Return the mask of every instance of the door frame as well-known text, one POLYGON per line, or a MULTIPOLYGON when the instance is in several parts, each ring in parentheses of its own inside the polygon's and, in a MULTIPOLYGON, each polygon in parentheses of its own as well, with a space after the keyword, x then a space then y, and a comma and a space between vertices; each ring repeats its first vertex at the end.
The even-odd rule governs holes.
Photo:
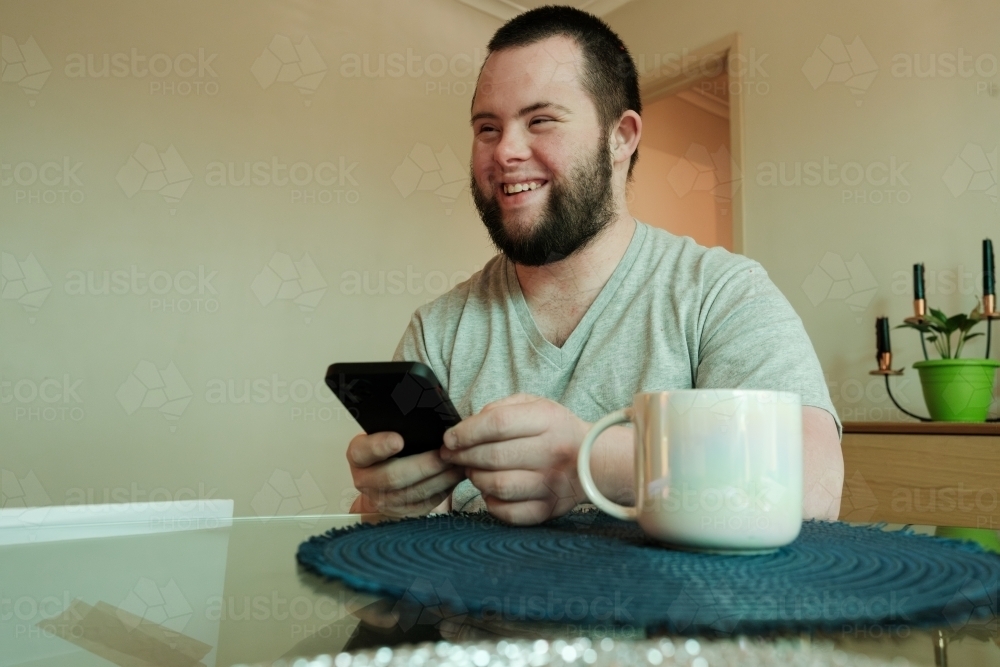
POLYGON ((744 167, 744 87, 743 76, 746 70, 741 64, 746 62, 740 33, 735 32, 697 49, 684 51, 680 65, 676 72, 666 75, 654 71, 641 76, 639 81, 641 98, 644 105, 658 99, 684 91, 706 78, 705 67, 714 63, 724 63, 729 77, 729 125, 732 172, 740 175, 739 183, 732 191, 732 214, 733 252, 744 254, 745 203, 744 198, 746 171, 744 167))

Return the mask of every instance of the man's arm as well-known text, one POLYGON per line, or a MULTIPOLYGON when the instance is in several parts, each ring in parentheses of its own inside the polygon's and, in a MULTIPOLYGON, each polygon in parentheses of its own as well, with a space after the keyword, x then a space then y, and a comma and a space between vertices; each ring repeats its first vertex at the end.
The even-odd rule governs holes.
POLYGON ((844 464, 838 428, 831 414, 823 409, 811 406, 802 406, 804 482, 803 513, 805 518, 836 520, 839 516, 844 477, 844 464))
MULTIPOLYGON (((844 476, 844 466, 837 426, 831 414, 820 408, 805 405, 802 409, 803 443, 803 518, 808 519, 836 520, 839 515, 844 476)), ((595 482, 601 492, 612 501, 630 506, 635 502, 633 428, 616 426, 608 429, 599 437, 594 447, 592 466, 595 482)))

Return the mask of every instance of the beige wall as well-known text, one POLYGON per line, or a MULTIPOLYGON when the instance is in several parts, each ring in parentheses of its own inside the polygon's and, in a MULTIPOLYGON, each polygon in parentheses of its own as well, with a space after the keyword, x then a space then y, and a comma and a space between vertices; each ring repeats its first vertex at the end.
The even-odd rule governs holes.
POLYGON ((669 96, 643 106, 643 134, 629 199, 630 212, 644 222, 664 228, 674 234, 691 237, 704 246, 722 246, 732 250, 731 191, 728 179, 717 177, 717 162, 727 167, 731 160, 729 150, 729 120, 706 111, 676 96, 669 96))
MULTIPOLYGON (((241 515, 345 510, 350 490, 343 449, 358 429, 320 385, 326 365, 337 360, 387 359, 414 308, 481 266, 493 253, 464 186, 469 152, 468 110, 476 63, 498 20, 453 0, 300 3, 178 2, 155 8, 128 2, 47 3, 7 0, 0 7, 5 75, 0 87, 0 241, 4 280, 0 301, 0 463, 4 504, 210 497, 233 498, 241 515), (244 163, 251 163, 250 183, 243 186, 244 163)), ((973 163, 1000 142, 1000 98, 984 93, 998 76, 894 76, 896 54, 991 56, 996 62, 998 8, 982 4, 663 2, 637 0, 608 17, 649 69, 659 56, 695 49, 737 29, 757 63, 747 74, 744 194, 747 254, 761 261, 805 320, 844 418, 894 415, 867 373, 873 359, 873 317, 886 312, 897 321, 907 313, 909 264, 922 259, 931 270, 978 272, 978 242, 989 233, 998 238, 996 195, 963 186, 960 153, 973 163), (841 185, 769 185, 762 178, 768 166, 825 160, 839 164, 898 164, 898 183, 851 186, 847 202, 841 185), (874 80, 855 95, 845 83, 826 82, 815 50, 829 33, 833 46, 859 38, 878 69, 874 80)), ((928 288, 935 306, 969 308, 975 290, 939 272, 928 288)), ((896 333, 894 341, 901 364, 916 360, 915 339, 896 333)), ((899 384, 906 401, 921 406, 912 370, 899 384)))
MULTIPOLYGON (((911 264, 922 260, 936 275, 927 279, 930 304, 950 312, 970 311, 981 291, 980 243, 984 237, 1000 238, 1000 210, 997 205, 997 148, 1000 141, 1000 53, 995 28, 1000 22, 1000 5, 973 1, 947 3, 853 2, 830 3, 636 0, 607 17, 651 76, 659 61, 662 74, 670 74, 667 64, 732 32, 742 33, 744 61, 744 253, 761 262, 801 316, 816 348, 841 417, 848 420, 906 419, 892 407, 880 379, 866 375, 874 365, 874 317, 887 314, 895 325, 912 312, 911 264), (836 163, 830 177, 814 185, 793 179, 795 168, 836 163), (834 60, 843 61, 847 53, 849 81, 840 82, 834 60), (869 174, 853 184, 859 166, 869 174), (841 169, 851 184, 841 182, 841 169)), ((916 373, 911 367, 894 385, 903 405, 926 415, 916 373)), ((911 332, 893 331, 893 350, 899 367, 921 359, 918 339, 911 332)), ((970 342, 970 354, 983 354, 983 338, 970 342)))
POLYGON ((389 359, 414 309, 477 270, 493 253, 467 193, 468 104, 483 47, 499 21, 451 0, 369 3, 169 3, 155 6, 103 0, 95 4, 6 2, 0 8, 0 31, 25 54, 31 37, 45 59, 29 62, 33 69, 51 70, 36 95, 14 82, 0 83, 0 161, 5 165, 0 190, 0 244, 8 280, 0 304, 0 458, 6 502, 65 502, 210 497, 235 499, 237 515, 347 510, 351 485, 344 463, 345 444, 360 430, 321 383, 327 364, 337 361, 389 359), (164 155, 172 146, 180 160, 153 190, 142 191, 143 166, 129 159, 147 144, 164 155), (102 67, 104 54, 125 59, 124 76, 78 76, 77 61, 102 67), (14 261, 28 276, 24 303, 18 303, 14 261), (158 188, 187 181, 186 191, 169 201, 158 188), (305 63, 279 77, 280 57, 305 63), (47 184, 31 174, 47 163, 47 184), (241 186, 246 162, 252 163, 250 184, 241 186), (130 72, 132 51, 145 58, 130 72), (315 50, 293 48, 307 38, 315 50))

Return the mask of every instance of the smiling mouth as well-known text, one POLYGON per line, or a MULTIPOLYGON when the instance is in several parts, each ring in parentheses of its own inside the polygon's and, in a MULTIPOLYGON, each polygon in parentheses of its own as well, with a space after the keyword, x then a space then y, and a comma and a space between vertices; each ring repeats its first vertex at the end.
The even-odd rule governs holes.
POLYGON ((547 181, 541 180, 533 180, 516 183, 506 183, 502 184, 503 191, 505 195, 510 196, 523 192, 535 190, 545 185, 547 181))

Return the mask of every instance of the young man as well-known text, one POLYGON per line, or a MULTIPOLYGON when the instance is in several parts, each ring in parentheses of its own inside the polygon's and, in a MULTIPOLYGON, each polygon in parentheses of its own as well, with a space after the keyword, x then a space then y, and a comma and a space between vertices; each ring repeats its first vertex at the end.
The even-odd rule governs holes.
MULTIPOLYGON (((469 280, 416 311, 393 358, 424 362, 438 375, 464 420, 447 433, 441 450, 387 461, 404 444, 397 433, 355 436, 346 454, 360 494, 351 511, 409 515, 436 511, 485 509, 506 522, 530 525, 560 515, 586 500, 576 474, 576 453, 591 424, 609 412, 630 405, 636 392, 686 388, 742 388, 792 391, 803 396, 805 518, 837 518, 843 477, 839 427, 816 355, 797 315, 758 263, 718 248, 708 249, 637 221, 627 211, 626 190, 643 128, 636 67, 622 41, 599 18, 568 7, 545 7, 519 15, 499 29, 491 41, 472 104, 472 192, 478 211, 499 253, 469 280)), ((606 431, 595 447, 593 468, 596 484, 610 499, 628 503, 633 492, 633 430, 622 425, 606 431)))

